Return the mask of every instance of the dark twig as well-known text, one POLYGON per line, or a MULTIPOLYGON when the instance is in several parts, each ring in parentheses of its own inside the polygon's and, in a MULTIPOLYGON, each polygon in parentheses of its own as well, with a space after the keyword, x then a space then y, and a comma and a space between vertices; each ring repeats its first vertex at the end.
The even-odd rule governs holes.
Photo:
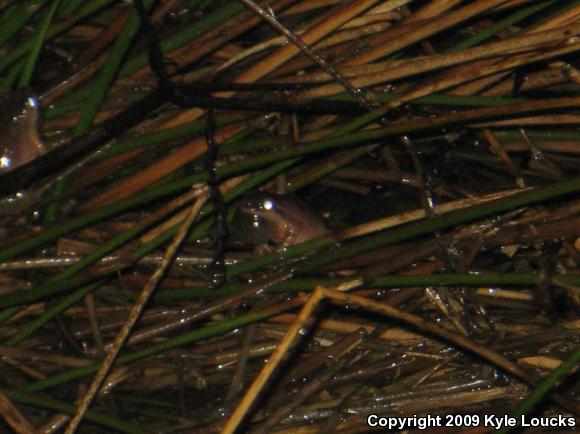
POLYGON ((205 170, 208 174, 208 178, 207 182, 209 190, 210 200, 214 207, 214 220, 211 233, 213 249, 213 260, 210 268, 212 275, 211 287, 220 287, 225 283, 226 275, 225 262, 224 241, 227 236, 227 229, 226 218, 227 211, 224 199, 219 188, 219 183, 215 164, 218 153, 218 147, 214 139, 216 126, 213 114, 213 110, 209 109, 207 113, 205 131, 205 136, 207 145, 207 149, 204 161, 205 170))
POLYGON ((149 17, 146 9, 143 4, 142 0, 134 0, 133 4, 141 22, 141 30, 147 44, 149 64, 152 70, 157 77, 158 81, 160 87, 169 89, 173 87, 168 73, 165 67, 164 58, 159 39, 155 27, 149 17))

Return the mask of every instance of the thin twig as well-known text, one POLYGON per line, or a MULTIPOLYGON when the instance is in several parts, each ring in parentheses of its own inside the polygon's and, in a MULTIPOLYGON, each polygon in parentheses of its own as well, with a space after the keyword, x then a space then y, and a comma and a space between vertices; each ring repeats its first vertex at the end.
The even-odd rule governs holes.
POLYGON ((279 22, 276 18, 265 9, 252 0, 239 0, 251 9, 276 30, 284 35, 303 52, 307 55, 346 90, 359 104, 369 110, 373 108, 371 101, 358 90, 339 72, 328 62, 322 57, 311 47, 307 44, 296 34, 291 31, 285 26, 279 22))
MULTIPOLYGON (((308 320, 319 304, 326 298, 342 304, 351 306, 355 305, 367 310, 401 321, 421 331, 452 343, 459 347, 473 353, 499 367, 508 373, 530 385, 534 385, 536 381, 515 363, 502 355, 461 335, 450 330, 398 309, 388 304, 330 289, 319 286, 314 290, 276 349, 258 375, 228 420, 221 434, 233 434, 246 416, 255 400, 261 393, 292 344, 299 335, 301 330, 308 325, 308 320)), ((552 399, 564 407, 574 412, 576 408, 556 395, 552 395, 552 399)))
POLYGON ((164 260, 152 275, 150 279, 143 289, 136 302, 130 312, 127 320, 123 327, 117 335, 113 344, 99 368, 90 386, 77 409, 75 415, 66 429, 65 434, 74 434, 85 413, 104 381, 122 347, 140 316, 144 308, 151 296, 173 261, 179 247, 189 231, 207 198, 207 190, 200 190, 200 195, 195 203, 191 206, 190 211, 186 219, 181 226, 165 253, 164 260))

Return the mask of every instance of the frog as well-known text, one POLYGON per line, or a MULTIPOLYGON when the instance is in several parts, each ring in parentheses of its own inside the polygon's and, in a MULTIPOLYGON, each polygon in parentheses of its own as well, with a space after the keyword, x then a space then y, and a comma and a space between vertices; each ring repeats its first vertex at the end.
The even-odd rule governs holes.
POLYGON ((7 173, 34 160, 45 153, 46 149, 39 137, 38 131, 39 117, 39 99, 26 89, 17 89, 0 94, 0 173, 7 173))
POLYGON ((305 204, 296 198, 289 195, 273 194, 260 192, 244 197, 238 202, 231 227, 232 237, 246 246, 252 246, 259 251, 279 250, 329 234, 329 230, 324 221, 305 204))
MULTIPOLYGON (((47 148, 39 137, 40 107, 38 98, 28 89, 21 89, 8 91, 0 94, 0 174, 9 174, 16 169, 33 161, 47 152, 47 148)), ((32 189, 30 190, 23 190, 4 197, 0 197, 0 217, 16 215, 32 206, 43 194, 43 189, 32 189)))

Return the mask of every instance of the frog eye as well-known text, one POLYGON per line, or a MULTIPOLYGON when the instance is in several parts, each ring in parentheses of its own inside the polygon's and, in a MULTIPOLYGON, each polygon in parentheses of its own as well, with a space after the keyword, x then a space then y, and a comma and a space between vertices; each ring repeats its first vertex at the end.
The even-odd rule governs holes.
POLYGON ((274 210, 276 205, 274 200, 270 198, 252 198, 244 203, 243 206, 246 210, 252 210, 256 212, 261 211, 270 211, 274 210))
POLYGON ((11 157, 5 153, 6 154, 0 155, 0 172, 6 171, 7 170, 11 168, 13 164, 12 161, 11 157))
POLYGON ((269 211, 274 209, 274 201, 271 199, 264 199, 261 205, 262 205, 262 209, 269 211))
POLYGON ((33 96, 28 96, 26 100, 26 103, 28 107, 35 108, 39 106, 39 99, 33 96))

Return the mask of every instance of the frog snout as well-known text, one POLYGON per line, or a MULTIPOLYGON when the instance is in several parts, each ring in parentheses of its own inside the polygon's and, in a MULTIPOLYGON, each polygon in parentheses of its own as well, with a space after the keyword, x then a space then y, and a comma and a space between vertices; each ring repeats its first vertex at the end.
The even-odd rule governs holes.
POLYGON ((250 211, 238 208, 235 213, 234 217, 231 224, 230 232, 234 240, 250 246, 268 243, 268 231, 265 227, 266 224, 261 217, 250 211))
POLYGON ((324 222, 305 205, 287 196, 277 195, 262 195, 260 196, 253 196, 239 204, 232 223, 232 238, 246 245, 257 246, 283 247, 304 242, 328 233, 324 222))

